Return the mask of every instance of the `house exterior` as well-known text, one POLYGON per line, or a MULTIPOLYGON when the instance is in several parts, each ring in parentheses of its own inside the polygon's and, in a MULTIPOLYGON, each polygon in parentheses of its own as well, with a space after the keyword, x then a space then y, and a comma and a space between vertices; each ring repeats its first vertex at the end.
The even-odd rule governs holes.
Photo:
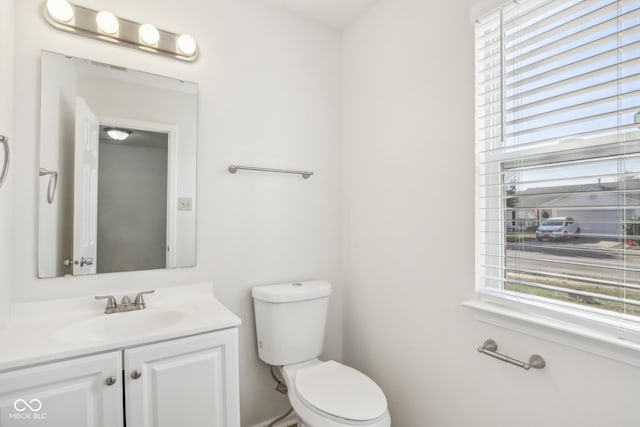
POLYGON ((505 218, 507 231, 522 231, 534 229, 546 218, 571 216, 579 225, 581 235, 604 239, 618 239, 623 224, 631 218, 640 217, 640 179, 631 179, 619 182, 571 185, 567 186, 541 187, 531 188, 521 192, 515 192, 510 195, 510 207, 505 210, 505 218))

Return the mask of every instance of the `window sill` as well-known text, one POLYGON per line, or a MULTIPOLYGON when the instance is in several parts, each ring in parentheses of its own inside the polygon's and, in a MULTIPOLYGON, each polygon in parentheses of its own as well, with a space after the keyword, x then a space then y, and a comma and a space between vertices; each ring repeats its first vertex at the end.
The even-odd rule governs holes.
POLYGON ((611 324, 607 324, 589 319, 584 319, 539 306, 535 306, 506 298, 492 295, 479 294, 476 299, 463 302, 462 305, 472 309, 478 321, 512 330, 595 354, 635 366, 640 367, 640 331, 633 331, 611 324), (567 317, 571 317, 571 321, 567 321, 567 317))

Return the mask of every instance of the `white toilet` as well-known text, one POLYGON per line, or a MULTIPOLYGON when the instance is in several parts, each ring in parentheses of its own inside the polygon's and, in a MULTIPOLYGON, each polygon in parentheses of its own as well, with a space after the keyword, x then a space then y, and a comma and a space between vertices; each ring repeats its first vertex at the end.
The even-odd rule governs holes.
POLYGON ((319 280, 305 282, 253 287, 253 293, 259 358, 271 366, 278 366, 286 382, 290 402, 299 419, 301 427, 345 427, 350 426, 373 427, 389 427, 391 423, 384 393, 374 381, 359 371, 334 361, 324 362, 318 359, 323 347, 329 297, 331 293, 331 286, 328 282, 319 280))

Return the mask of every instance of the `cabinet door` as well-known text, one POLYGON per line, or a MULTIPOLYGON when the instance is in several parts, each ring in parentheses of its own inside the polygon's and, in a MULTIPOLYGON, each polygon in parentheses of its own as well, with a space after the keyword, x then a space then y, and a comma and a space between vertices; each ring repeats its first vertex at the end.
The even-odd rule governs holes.
POLYGON ((122 355, 119 351, 100 355, 86 357, 29 368, 10 371, 0 374, 0 427, 63 427, 123 427, 122 382, 122 355), (115 378, 115 383, 108 385, 110 376, 115 378))
POLYGON ((125 374, 125 400, 127 427, 240 427, 239 407, 237 329, 226 330, 125 350, 124 354, 125 374))

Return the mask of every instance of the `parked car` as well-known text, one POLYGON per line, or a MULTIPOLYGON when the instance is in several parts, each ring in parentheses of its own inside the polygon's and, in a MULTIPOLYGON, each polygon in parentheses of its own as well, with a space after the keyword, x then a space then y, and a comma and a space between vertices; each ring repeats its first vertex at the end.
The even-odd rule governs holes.
POLYGON ((546 239, 551 240, 557 240, 571 238, 571 237, 575 238, 579 237, 580 229, 578 225, 573 219, 572 217, 554 217, 544 220, 542 223, 536 230, 536 236, 537 240, 541 241, 546 239))

